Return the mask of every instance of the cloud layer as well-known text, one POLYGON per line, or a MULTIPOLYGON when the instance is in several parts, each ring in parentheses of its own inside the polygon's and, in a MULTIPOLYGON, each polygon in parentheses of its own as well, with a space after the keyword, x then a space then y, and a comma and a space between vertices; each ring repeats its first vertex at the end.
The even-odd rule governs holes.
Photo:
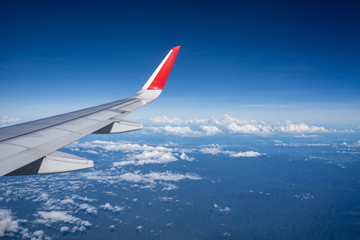
MULTIPOLYGON (((262 121, 250 120, 244 120, 231 117, 228 115, 224 115, 224 118, 219 120, 213 117, 209 119, 196 119, 184 120, 176 117, 160 116, 150 119, 152 126, 145 129, 149 131, 180 136, 191 137, 209 136, 219 134, 246 134, 265 135, 282 133, 283 134, 300 134, 323 133, 334 133, 339 131, 333 129, 329 129, 322 126, 314 126, 303 123, 294 123, 288 119, 284 122, 268 123, 262 121)), ((346 130, 341 132, 352 132, 352 130, 346 130)))

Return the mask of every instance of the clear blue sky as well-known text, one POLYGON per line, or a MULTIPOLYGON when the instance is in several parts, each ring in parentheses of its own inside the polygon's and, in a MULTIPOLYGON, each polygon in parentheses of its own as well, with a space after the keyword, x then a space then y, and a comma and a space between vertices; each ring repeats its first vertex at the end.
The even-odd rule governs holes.
POLYGON ((238 118, 275 121, 287 119, 312 123, 333 124, 360 124, 360 4, 356 1, 201 1, 128 1, 0 1, 0 114, 27 120, 53 115, 130 96, 139 89, 169 50, 176 45, 182 46, 162 96, 154 103, 134 114, 138 117, 146 117, 164 114, 185 117, 205 117, 229 114, 238 118))

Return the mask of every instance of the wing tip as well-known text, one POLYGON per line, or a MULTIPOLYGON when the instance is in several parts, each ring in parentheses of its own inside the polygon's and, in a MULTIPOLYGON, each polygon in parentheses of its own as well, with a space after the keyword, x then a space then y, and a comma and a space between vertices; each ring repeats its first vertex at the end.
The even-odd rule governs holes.
POLYGON ((147 90, 163 90, 165 84, 167 80, 169 74, 172 68, 174 62, 181 47, 182 46, 176 46, 171 49, 169 57, 165 59, 167 60, 165 62, 161 67, 161 68, 154 78, 150 84, 147 88, 147 90))
POLYGON ((181 47, 182 46, 176 46, 171 49, 174 51, 179 51, 181 47))

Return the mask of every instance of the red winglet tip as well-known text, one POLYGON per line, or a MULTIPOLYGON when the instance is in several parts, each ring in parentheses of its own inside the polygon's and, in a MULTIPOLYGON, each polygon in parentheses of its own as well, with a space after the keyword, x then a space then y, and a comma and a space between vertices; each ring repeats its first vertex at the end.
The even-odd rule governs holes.
POLYGON ((147 89, 148 90, 162 90, 166 82, 168 76, 171 70, 173 64, 180 49, 180 46, 177 46, 172 48, 172 52, 171 54, 153 81, 147 89))

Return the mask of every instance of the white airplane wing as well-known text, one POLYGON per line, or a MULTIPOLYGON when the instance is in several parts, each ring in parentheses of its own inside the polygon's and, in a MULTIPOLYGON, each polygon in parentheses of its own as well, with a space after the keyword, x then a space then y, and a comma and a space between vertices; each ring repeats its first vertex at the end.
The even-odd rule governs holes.
POLYGON ((161 94, 166 81, 180 48, 179 46, 171 49, 167 55, 139 92, 128 98, 93 107, 77 111, 7 127, 0 128, 0 176, 4 176, 58 173, 78 170, 93 167, 93 161, 56 151, 59 149, 92 133, 98 134, 119 133, 141 129, 143 125, 122 120, 123 117, 154 100, 161 94))

